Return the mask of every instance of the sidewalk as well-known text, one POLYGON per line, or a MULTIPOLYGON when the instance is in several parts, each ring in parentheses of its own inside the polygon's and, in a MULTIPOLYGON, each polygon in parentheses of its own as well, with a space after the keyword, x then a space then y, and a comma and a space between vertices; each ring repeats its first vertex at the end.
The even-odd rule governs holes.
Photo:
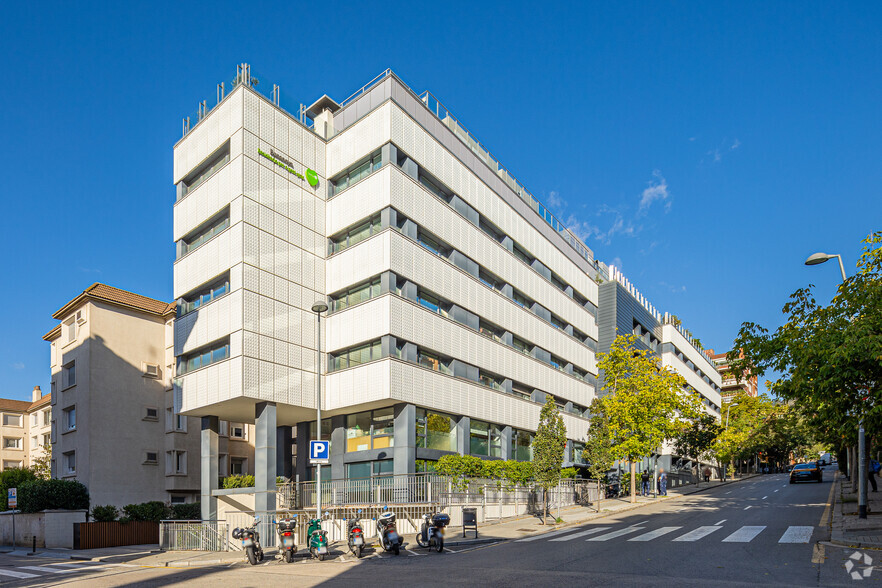
MULTIPOLYGON (((509 518, 499 522, 488 522, 479 526, 477 539, 473 531, 469 531, 464 539, 461 527, 449 527, 446 534, 445 547, 456 549, 462 547, 475 547, 485 544, 518 539, 528 536, 579 525, 614 514, 643 508, 650 505, 672 500, 714 488, 750 479, 755 475, 749 475, 734 480, 703 483, 698 487, 691 485, 669 491, 666 497, 639 497, 633 505, 628 497, 602 500, 599 514, 596 506, 571 506, 552 510, 548 525, 543 526, 539 517, 531 515, 509 518), (555 516, 560 516, 561 523, 553 523, 555 516)), ((242 551, 223 552, 159 551, 158 545, 140 545, 134 546, 86 550, 38 549, 36 555, 27 550, 0 547, 0 553, 16 556, 27 556, 91 561, 107 563, 124 563, 132 565, 167 567, 182 567, 228 565, 244 561, 242 551)), ((331 546, 332 554, 349 553, 345 543, 337 542, 331 546)), ((412 542, 413 536, 408 534, 405 538, 405 548, 412 542)), ((297 558, 308 557, 301 545, 297 558)), ((274 554, 274 550, 267 550, 268 555, 274 554)), ((880 512, 882 512, 882 499, 880 499, 880 512)))
POLYGON ((851 483, 837 472, 837 476, 832 493, 833 503, 831 516, 831 542, 838 545, 860 548, 873 548, 882 549, 882 490, 874 493, 869 483, 867 497, 868 515, 866 519, 859 519, 858 514, 858 494, 851 491, 851 483))

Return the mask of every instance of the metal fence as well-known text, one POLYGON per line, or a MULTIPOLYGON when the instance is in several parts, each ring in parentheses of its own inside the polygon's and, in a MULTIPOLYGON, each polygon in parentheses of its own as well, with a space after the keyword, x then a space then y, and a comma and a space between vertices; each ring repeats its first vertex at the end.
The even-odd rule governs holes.
POLYGON ((159 539, 160 549, 172 551, 185 550, 214 551, 229 551, 230 531, 226 521, 174 521, 169 520, 159 522, 159 539))
MULTIPOLYGON (((440 493, 446 490, 448 483, 444 478, 435 474, 404 474, 362 479, 343 479, 323 481, 321 487, 323 506, 343 506, 353 504, 409 504, 438 502, 440 493)), ((282 504, 293 509, 315 507, 317 494, 315 481, 284 484, 282 504)))

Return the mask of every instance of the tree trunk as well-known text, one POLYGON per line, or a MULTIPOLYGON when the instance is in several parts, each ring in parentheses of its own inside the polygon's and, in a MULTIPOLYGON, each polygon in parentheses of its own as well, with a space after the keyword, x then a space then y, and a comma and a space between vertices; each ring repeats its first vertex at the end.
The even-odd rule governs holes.
POLYGON ((631 503, 636 503, 636 463, 632 461, 630 463, 630 483, 631 503))
POLYGON ((542 520, 542 524, 547 526, 547 522, 546 518, 547 516, 548 496, 548 489, 543 487, 543 498, 542 505, 543 503, 542 520))

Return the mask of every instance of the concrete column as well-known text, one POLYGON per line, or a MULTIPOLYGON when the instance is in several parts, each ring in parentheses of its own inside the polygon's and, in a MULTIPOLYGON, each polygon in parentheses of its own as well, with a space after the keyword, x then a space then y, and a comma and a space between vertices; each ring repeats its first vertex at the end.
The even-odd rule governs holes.
POLYGON ((396 146, 390 143, 386 143, 381 149, 381 160, 382 164, 391 163, 397 165, 397 158, 398 160, 397 150, 396 146))
POLYGON ((217 500, 212 491, 218 489, 218 445, 219 419, 215 415, 201 418, 201 516, 204 521, 217 521, 217 500))
POLYGON ((289 479, 293 479, 293 469, 292 454, 293 442, 292 427, 288 426, 281 426, 276 428, 276 445, 277 449, 276 458, 276 470, 279 475, 289 479))
POLYGON ((310 434, 309 436, 310 426, 310 422, 303 422, 296 424, 295 441, 297 448, 297 457, 295 467, 295 475, 298 476, 300 481, 307 481, 308 465, 308 457, 310 434))
POLYGON ((394 462, 393 467, 394 475, 415 473, 416 445, 416 407, 411 404, 399 404, 394 407, 394 435, 395 443, 392 453, 394 462))
POLYGON ((382 209, 380 214, 381 218, 381 228, 392 227, 397 227, 397 211, 390 207, 382 209))
POLYGON ((276 431, 277 427, 276 404, 269 402, 263 402, 255 405, 255 509, 256 513, 276 512, 276 431))
POLYGON ((461 417, 457 424, 457 452, 463 455, 470 455, 470 417, 461 417))
POLYGON ((501 429, 500 441, 501 447, 501 459, 506 460, 513 459, 511 450, 512 440, 512 429, 510 426, 506 426, 501 429))
POLYGON ((380 279, 380 289, 382 294, 390 292, 395 292, 396 288, 397 276, 393 272, 387 271, 381 274, 380 279))

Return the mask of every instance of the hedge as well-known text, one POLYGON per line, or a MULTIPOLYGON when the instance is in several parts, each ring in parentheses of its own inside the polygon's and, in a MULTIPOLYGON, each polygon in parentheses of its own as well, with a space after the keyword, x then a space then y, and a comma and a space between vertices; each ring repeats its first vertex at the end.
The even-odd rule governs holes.
POLYGON ((232 475, 223 479, 223 489, 246 488, 255 487, 255 477, 252 475, 232 475))
POLYGON ((96 506, 92 507, 91 515, 91 519, 96 522, 111 522, 116 520, 119 513, 117 508, 112 505, 107 505, 105 506, 96 506))
POLYGON ((147 521, 158 522, 162 520, 201 520, 201 507, 199 502, 178 504, 167 504, 157 501, 126 505, 122 510, 122 517, 117 507, 110 505, 93 507, 91 514, 91 519, 96 522, 111 522, 118 519, 122 522, 139 521, 147 521))
POLYGON ((23 483, 37 479, 35 474, 30 468, 11 468, 0 472, 0 506, 3 511, 9 510, 7 501, 9 488, 20 488, 23 483))
POLYGON ((60 509, 69 510, 89 510, 89 495, 88 490, 82 483, 71 480, 60 480, 56 479, 44 480, 37 479, 22 483, 18 488, 18 500, 19 508, 22 512, 31 513, 46 510, 60 509))

